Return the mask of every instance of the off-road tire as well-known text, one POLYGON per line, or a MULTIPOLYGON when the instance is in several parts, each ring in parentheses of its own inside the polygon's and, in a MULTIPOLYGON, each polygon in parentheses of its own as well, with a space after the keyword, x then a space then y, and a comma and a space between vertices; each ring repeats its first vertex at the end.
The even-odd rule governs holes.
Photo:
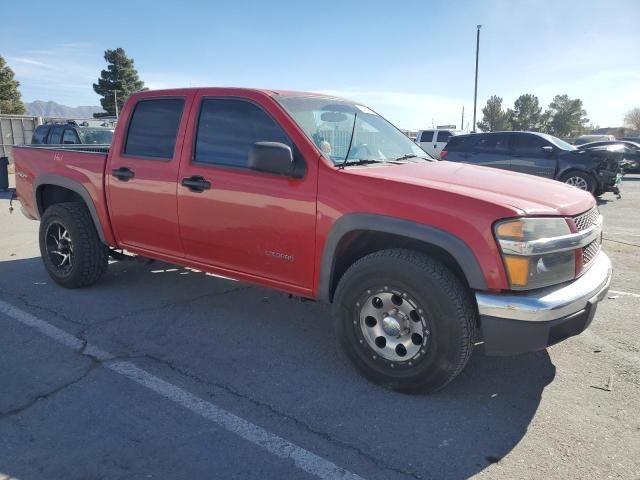
POLYGON ((97 282, 105 272, 108 265, 108 248, 101 242, 88 210, 84 204, 76 202, 66 202, 51 205, 44 213, 41 220, 39 232, 39 241, 42 260, 48 273, 55 282, 64 287, 72 289, 89 286, 97 282), (47 247, 47 233, 52 225, 59 225, 64 227, 69 233, 72 243, 72 264, 68 272, 63 274, 51 259, 47 247))
POLYGON ((472 354, 476 315, 468 287, 444 265, 430 256, 414 251, 402 249, 390 249, 376 252, 361 258, 348 269, 340 280, 335 293, 334 306, 335 329, 342 347, 355 366, 370 380, 391 389, 401 391, 433 392, 445 386, 462 371, 472 354), (402 292, 415 300, 425 314, 422 320, 427 322, 429 335, 425 335, 425 345, 428 336, 428 347, 410 362, 393 362, 382 357, 366 339, 361 320, 363 292, 383 292, 387 290, 402 292))

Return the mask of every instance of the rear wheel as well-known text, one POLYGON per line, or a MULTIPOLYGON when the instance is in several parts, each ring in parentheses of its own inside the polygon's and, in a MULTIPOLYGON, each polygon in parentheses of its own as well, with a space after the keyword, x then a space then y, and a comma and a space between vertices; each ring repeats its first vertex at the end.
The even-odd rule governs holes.
POLYGON ((108 262, 108 249, 100 240, 86 206, 75 202, 54 204, 46 210, 40 223, 39 239, 41 254, 46 270, 55 282, 67 288, 77 288, 91 285, 97 281, 105 272, 108 262))
POLYGON ((376 252, 361 259, 349 268, 340 281, 334 298, 336 331, 345 351, 357 368, 369 379, 394 390, 409 391, 433 391, 443 387, 460 373, 472 353, 473 345, 474 314, 467 287, 444 265, 424 254, 407 250, 394 249, 376 252))
POLYGON ((594 194, 596 189, 596 181, 590 174, 583 172, 576 171, 572 171, 565 174, 561 179, 565 183, 588 192, 594 194))

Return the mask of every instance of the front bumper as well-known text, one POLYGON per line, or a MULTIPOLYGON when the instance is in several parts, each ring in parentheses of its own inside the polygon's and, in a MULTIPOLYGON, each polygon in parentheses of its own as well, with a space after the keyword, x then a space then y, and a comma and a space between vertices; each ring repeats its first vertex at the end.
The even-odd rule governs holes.
POLYGON ((597 190, 604 192, 611 192, 619 194, 620 190, 622 175, 619 169, 615 171, 606 170, 598 172, 598 180, 600 184, 597 190))
POLYGON ((483 292, 476 292, 480 323, 486 354, 491 355, 509 355, 540 350, 584 331, 592 321, 598 302, 606 296, 612 278, 612 265, 607 255, 601 251, 588 271, 570 283, 529 292, 522 292, 503 294, 494 294, 483 292))

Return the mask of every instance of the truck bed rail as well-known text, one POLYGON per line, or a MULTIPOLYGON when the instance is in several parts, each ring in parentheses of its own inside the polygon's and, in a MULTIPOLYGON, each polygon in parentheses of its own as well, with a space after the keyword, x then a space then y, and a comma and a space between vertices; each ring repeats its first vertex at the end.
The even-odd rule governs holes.
POLYGON ((72 145, 68 144, 43 144, 41 145, 25 144, 23 145, 16 145, 17 147, 26 148, 31 148, 53 150, 72 151, 77 152, 94 153, 107 154, 110 148, 110 144, 76 144, 72 145))

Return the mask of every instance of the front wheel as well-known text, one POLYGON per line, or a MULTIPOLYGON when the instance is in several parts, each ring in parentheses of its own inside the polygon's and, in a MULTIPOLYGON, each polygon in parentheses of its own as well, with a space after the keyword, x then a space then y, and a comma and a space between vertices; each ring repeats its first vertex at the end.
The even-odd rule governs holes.
POLYGON ((86 206, 80 203, 72 202, 53 204, 44 213, 41 221, 39 233, 39 241, 41 254, 46 270, 54 281, 65 288, 77 288, 91 285, 101 277, 107 268, 108 260, 108 249, 100 240, 86 206))
POLYGON ((369 379, 394 390, 431 392, 443 387, 460 373, 469 359, 473 349, 474 313, 468 289, 445 265, 426 255, 405 249, 393 249, 376 252, 359 260, 347 270, 339 282, 334 299, 336 332, 346 353, 358 369, 369 379))
POLYGON ((594 194, 596 187, 596 182, 594 178, 589 174, 584 172, 576 171, 565 173, 561 179, 561 181, 567 184, 588 192, 594 194))

